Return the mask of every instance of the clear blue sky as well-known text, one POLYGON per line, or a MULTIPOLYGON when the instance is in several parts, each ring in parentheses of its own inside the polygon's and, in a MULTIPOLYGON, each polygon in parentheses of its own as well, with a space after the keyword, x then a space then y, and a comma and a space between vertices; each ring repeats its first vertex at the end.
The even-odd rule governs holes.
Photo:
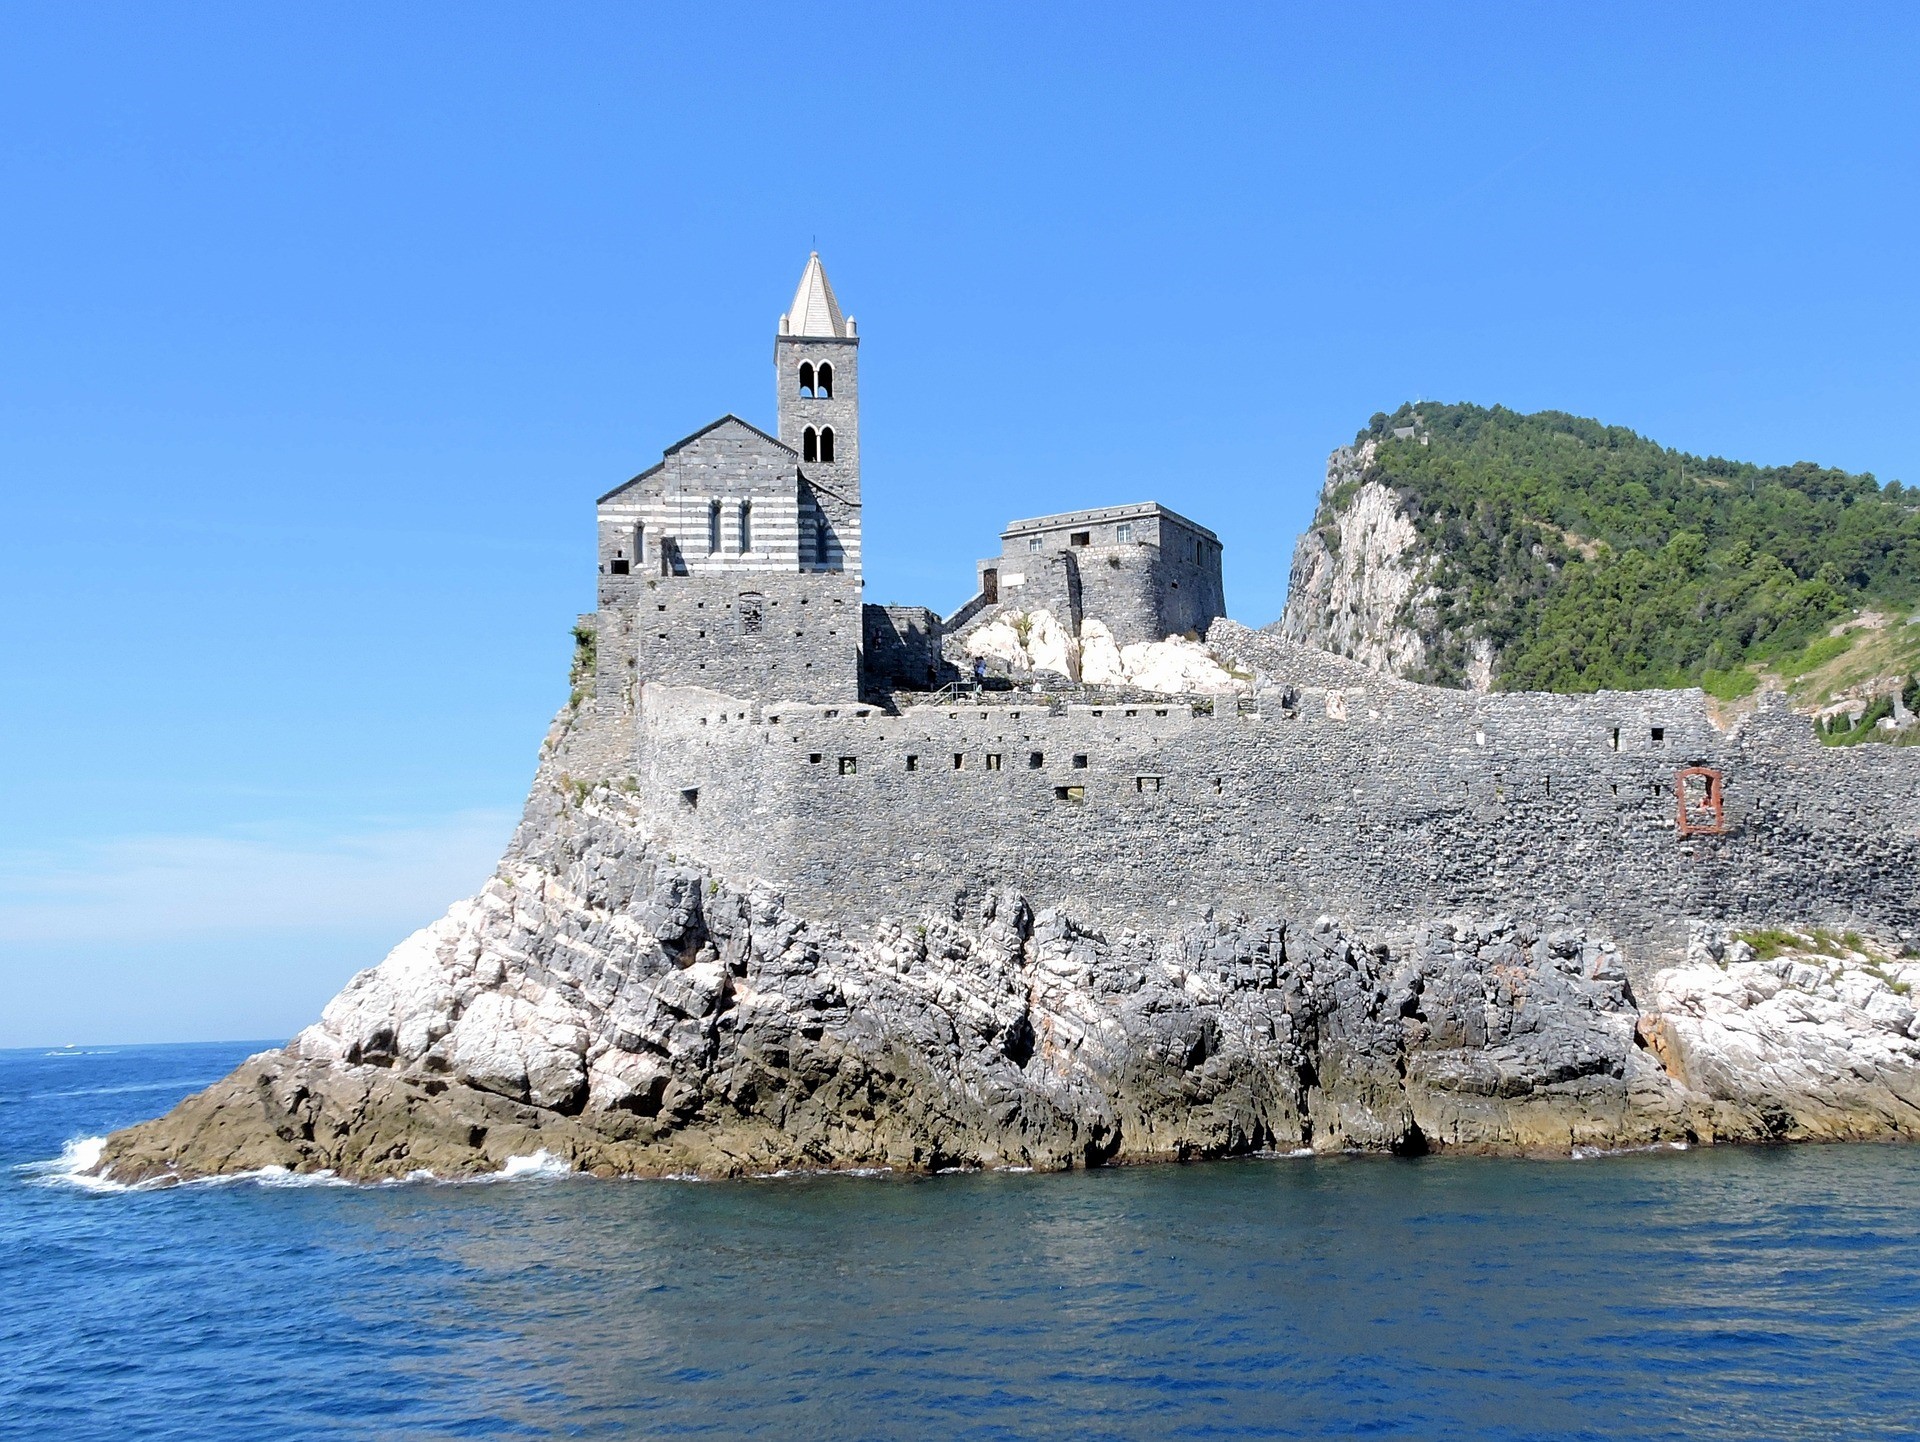
POLYGON ((75 5, 0 6, 0 1045, 287 1035, 349 976, 482 880, 509 829, 564 679, 572 616, 592 605, 592 498, 722 411, 771 422, 771 332, 815 240, 862 334, 869 599, 954 606, 1007 518, 1094 503, 1158 497, 1224 535, 1230 609, 1256 625, 1278 614, 1293 538, 1310 514, 1326 455, 1377 411, 1420 396, 1587 413, 1690 449, 1776 463, 1804 458, 1919 482, 1916 237, 1920 237, 1920 10, 1912 6, 1185 6, 75 5))

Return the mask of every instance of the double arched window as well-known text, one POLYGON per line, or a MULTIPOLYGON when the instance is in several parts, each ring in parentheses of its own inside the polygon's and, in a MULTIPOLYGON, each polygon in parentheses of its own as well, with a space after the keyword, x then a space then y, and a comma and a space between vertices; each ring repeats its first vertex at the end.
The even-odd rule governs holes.
POLYGON ((801 397, 828 399, 832 398, 834 377, 832 364, 823 361, 817 368, 811 361, 802 361, 798 371, 798 390, 801 397))
POLYGON ((807 462, 832 463, 835 459, 835 438, 831 426, 817 430, 808 426, 803 432, 802 459, 807 462))

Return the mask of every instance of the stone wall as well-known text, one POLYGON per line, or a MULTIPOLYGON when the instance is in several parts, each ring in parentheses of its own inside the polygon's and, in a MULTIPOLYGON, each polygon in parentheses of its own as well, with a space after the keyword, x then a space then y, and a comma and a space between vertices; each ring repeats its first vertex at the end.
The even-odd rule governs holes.
POLYGON ((864 606, 864 673, 870 689, 930 690, 958 678, 959 672, 941 656, 942 625, 939 616, 928 608, 913 606, 886 606, 869 604, 864 606))
POLYGON ((634 696, 640 684, 707 687, 744 695, 826 700, 855 697, 860 685, 861 600, 859 580, 849 576, 762 572, 748 575, 690 576, 640 579, 627 603, 603 607, 597 619, 597 696, 634 696))
POLYGON ((1114 929, 1166 935, 1212 911, 1336 913, 1367 927, 1394 927, 1457 911, 1562 912, 1622 938, 1636 967, 1682 956, 1688 919, 1839 925, 1920 938, 1920 749, 1819 747, 1807 723, 1781 708, 1766 709, 1729 734, 1714 729, 1699 691, 1479 696, 1381 678, 1352 679, 1353 665, 1228 625, 1215 639, 1262 678, 1254 701, 1198 710, 1186 703, 1051 707, 1008 694, 992 704, 904 706, 758 704, 714 693, 646 686, 630 710, 594 721, 623 728, 622 768, 668 845, 786 890, 804 910, 858 927, 951 904, 956 895, 1008 884, 1114 929), (1725 773, 1727 834, 1683 839, 1675 833, 1674 771, 1698 763, 1725 773))

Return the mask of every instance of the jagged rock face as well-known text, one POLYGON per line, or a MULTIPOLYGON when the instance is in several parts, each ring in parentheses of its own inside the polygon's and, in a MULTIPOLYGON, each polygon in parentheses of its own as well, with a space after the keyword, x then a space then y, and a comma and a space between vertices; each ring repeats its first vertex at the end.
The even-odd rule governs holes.
POLYGON ((1920 1046, 1895 984, 1860 971, 1804 977, 1705 961, 1656 978, 1654 1009, 1636 1007, 1611 942, 1504 920, 1434 925, 1393 942, 1363 942, 1329 919, 1217 918, 1176 937, 1107 936, 1009 890, 957 897, 947 914, 881 923, 860 940, 812 924, 773 892, 660 853, 624 795, 604 788, 575 803, 544 777, 506 860, 486 888, 352 981, 313 1027, 160 1118, 111 1137, 102 1166, 124 1181, 285 1167, 365 1178, 482 1173, 539 1149, 600 1173, 736 1175, 792 1167, 1062 1166, 1227 1155, 1266 1148, 1551 1151, 1686 1139, 1912 1135, 1920 1130, 1920 1046))
MULTIPOLYGON (((1357 660, 1376 673, 1422 678, 1429 671, 1429 645, 1421 626, 1431 626, 1438 593, 1433 580, 1435 561, 1393 489, 1367 478, 1378 447, 1370 439, 1356 447, 1343 447, 1331 453, 1318 514, 1296 544, 1286 606, 1275 628, 1284 638, 1357 660)), ((1497 656, 1485 637, 1469 637, 1463 679, 1468 690, 1491 690, 1497 656)))
POLYGON ((1329 458, 1320 514, 1297 542, 1286 607, 1278 628, 1285 638, 1356 659, 1375 671, 1399 675, 1413 675, 1426 665, 1426 645, 1411 621, 1412 608, 1429 592, 1430 561, 1420 554, 1417 532, 1390 488, 1365 479, 1378 447, 1369 440, 1359 446, 1338 448, 1329 458), (1344 504, 1334 504, 1335 495, 1346 492, 1344 504))

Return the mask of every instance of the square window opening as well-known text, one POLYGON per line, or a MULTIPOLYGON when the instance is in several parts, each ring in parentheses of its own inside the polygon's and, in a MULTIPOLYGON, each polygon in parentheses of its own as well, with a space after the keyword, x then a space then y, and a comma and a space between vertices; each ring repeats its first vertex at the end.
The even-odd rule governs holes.
POLYGON ((839 775, 852 775, 857 773, 857 758, 850 756, 841 756, 838 761, 839 775))
POLYGON ((1029 769, 1042 769, 1044 765, 1044 753, 1039 751, 1029 752, 1028 763, 1029 769))
POLYGON ((685 788, 680 791, 680 799, 683 806, 689 810, 697 810, 699 798, 699 788, 685 788))
POLYGON ((1087 769, 1088 765, 1088 754, 1084 753, 1077 753, 1073 755, 1071 765, 1073 769, 1087 769))
POLYGON ((1053 788, 1054 797, 1058 801, 1074 803, 1084 803, 1084 787, 1077 785, 1061 785, 1053 788))

